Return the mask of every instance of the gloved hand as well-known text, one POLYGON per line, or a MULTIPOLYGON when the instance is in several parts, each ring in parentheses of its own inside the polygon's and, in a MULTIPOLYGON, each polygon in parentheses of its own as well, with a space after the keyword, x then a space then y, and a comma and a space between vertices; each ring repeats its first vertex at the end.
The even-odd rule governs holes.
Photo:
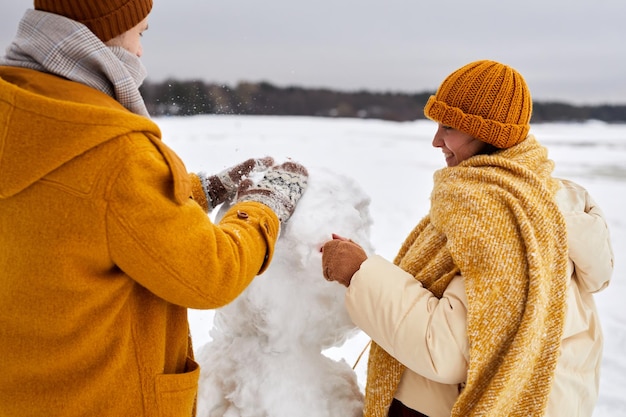
POLYGON ((249 179, 242 181, 237 197, 237 202, 248 201, 255 201, 266 205, 274 211, 282 223, 286 222, 290 218, 306 188, 308 180, 308 172, 305 167, 298 163, 294 162, 285 162, 283 164, 270 168, 256 185, 249 179))
POLYGON ((207 176, 201 173, 197 174, 200 179, 207 200, 209 212, 219 205, 225 202, 234 200, 241 182, 247 178, 252 173, 261 172, 266 170, 273 165, 274 161, 271 157, 258 158, 260 159, 251 158, 241 163, 226 169, 215 175, 207 176))
POLYGON ((329 281, 336 281, 347 287, 350 285, 353 276, 367 258, 365 251, 357 244, 351 240, 332 234, 333 239, 325 243, 322 248, 322 268, 325 279, 329 281))

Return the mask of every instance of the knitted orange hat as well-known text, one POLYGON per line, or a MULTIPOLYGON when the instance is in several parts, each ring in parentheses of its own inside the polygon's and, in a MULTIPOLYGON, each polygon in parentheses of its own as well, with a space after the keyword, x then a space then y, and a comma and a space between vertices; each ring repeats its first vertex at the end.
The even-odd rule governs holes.
POLYGON ((151 12, 153 0, 34 0, 34 9, 61 15, 84 24, 100 39, 105 42, 127 31, 137 25, 151 12))
POLYGON ((430 97, 424 109, 425 117, 464 132, 482 141, 500 148, 509 148, 523 141, 529 133, 532 108, 532 102, 529 89, 521 74, 509 66, 489 60, 480 60, 466 65, 455 71, 446 78, 440 86, 435 95, 430 97))

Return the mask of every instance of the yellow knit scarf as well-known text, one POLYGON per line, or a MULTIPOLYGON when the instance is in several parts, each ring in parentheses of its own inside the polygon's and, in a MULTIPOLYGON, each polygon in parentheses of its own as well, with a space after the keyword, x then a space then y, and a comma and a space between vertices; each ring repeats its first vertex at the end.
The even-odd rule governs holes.
MULTIPOLYGON (((471 158, 456 166, 435 172, 430 212, 409 235, 394 262, 413 275, 439 298, 451 280, 458 272, 464 277, 468 302, 467 326, 470 358, 466 385, 453 407, 452 416, 520 416, 543 415, 552 383, 563 329, 565 305, 567 246, 565 222, 553 198, 557 186, 551 175, 553 164, 547 157, 547 150, 531 136, 520 144, 492 155, 482 155, 471 158)), ((405 367, 373 342, 369 356, 364 416, 369 417, 385 417, 405 367)))

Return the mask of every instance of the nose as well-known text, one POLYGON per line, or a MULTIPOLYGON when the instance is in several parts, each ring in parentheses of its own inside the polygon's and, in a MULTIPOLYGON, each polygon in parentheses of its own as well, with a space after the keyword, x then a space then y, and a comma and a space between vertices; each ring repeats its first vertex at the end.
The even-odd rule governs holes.
POLYGON ((441 125, 439 125, 437 131, 436 131, 432 141, 432 146, 436 148, 442 147, 443 145, 443 141, 442 136, 443 130, 441 125))

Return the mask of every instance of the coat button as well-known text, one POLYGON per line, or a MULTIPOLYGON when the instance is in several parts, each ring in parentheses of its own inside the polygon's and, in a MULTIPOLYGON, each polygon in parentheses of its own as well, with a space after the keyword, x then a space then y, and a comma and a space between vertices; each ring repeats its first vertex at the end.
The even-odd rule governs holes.
POLYGON ((238 218, 243 219, 247 219, 249 216, 246 212, 240 211, 238 209, 237 214, 238 218))

